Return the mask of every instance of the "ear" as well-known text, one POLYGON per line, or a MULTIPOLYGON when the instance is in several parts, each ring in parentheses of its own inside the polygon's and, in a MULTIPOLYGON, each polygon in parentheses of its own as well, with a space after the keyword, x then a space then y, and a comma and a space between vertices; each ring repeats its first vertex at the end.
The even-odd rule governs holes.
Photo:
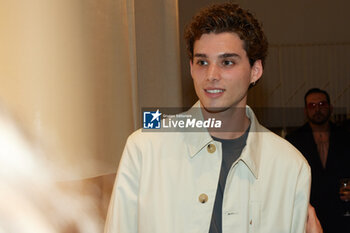
POLYGON ((262 62, 261 60, 256 60, 253 65, 251 71, 251 78, 250 83, 254 83, 258 81, 261 77, 263 73, 263 69, 262 62))
POLYGON ((192 74, 193 66, 193 59, 190 59, 190 69, 191 77, 193 78, 192 74))

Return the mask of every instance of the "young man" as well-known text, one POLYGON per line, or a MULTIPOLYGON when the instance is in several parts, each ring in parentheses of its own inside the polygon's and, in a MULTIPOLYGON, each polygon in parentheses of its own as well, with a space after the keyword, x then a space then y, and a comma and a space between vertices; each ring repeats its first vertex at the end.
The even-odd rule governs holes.
POLYGON ((241 232, 279 233, 286 232, 299 233, 304 232, 307 215, 310 181, 310 169, 304 157, 286 141, 272 133, 259 124, 252 110, 246 105, 248 88, 258 81, 263 72, 263 66, 267 52, 268 43, 257 20, 248 11, 241 9, 237 4, 226 3, 211 6, 201 11, 192 21, 186 30, 186 38, 190 60, 191 72, 199 102, 186 114, 199 115, 205 119, 214 118, 222 120, 222 131, 207 130, 199 132, 147 132, 137 131, 129 137, 120 164, 109 210, 105 232, 155 233, 210 232, 241 232))
POLYGON ((311 167, 312 179, 310 202, 314 207, 324 229, 325 233, 330 233, 334 232, 341 233, 350 232, 350 220, 342 216, 345 203, 341 201, 339 193, 339 184, 341 179, 350 177, 350 164, 349 133, 333 124, 330 119, 333 109, 330 100, 329 94, 325 91, 318 88, 311 88, 305 95, 304 100, 305 106, 304 111, 308 121, 294 132, 287 135, 286 138, 289 141, 304 155, 311 167))

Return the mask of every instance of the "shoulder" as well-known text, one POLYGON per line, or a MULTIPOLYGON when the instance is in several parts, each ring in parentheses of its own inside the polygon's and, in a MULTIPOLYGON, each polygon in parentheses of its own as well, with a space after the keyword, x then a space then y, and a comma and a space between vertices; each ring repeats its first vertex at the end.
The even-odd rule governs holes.
MULTIPOLYGON (((255 122, 253 126, 252 137, 251 135, 250 140, 248 135, 248 141, 251 147, 257 147, 251 150, 260 155, 261 163, 268 168, 272 166, 276 166, 287 168, 290 166, 298 167, 303 166, 309 166, 307 162, 303 155, 288 141, 267 129, 259 123, 255 122)), ((303 128, 307 125, 305 125, 300 128, 303 128)), ((279 170, 278 168, 275 169, 279 170)))
POLYGON ((287 141, 279 136, 271 132, 264 132, 261 137, 262 137, 263 146, 261 149, 261 155, 260 170, 259 174, 265 185, 267 181, 271 187, 275 184, 283 185, 288 184, 289 188, 287 189, 293 189, 297 184, 300 180, 304 180, 308 182, 311 180, 311 169, 307 161, 303 155, 291 144, 287 141))
POLYGON ((346 128, 342 125, 338 126, 333 123, 330 123, 331 131, 331 133, 335 134, 337 137, 341 139, 342 138, 348 138, 350 134, 350 132, 346 130, 346 128))
POLYGON ((298 150, 287 141, 279 136, 270 131, 256 132, 258 136, 255 144, 256 148, 252 151, 256 152, 253 157, 259 157, 259 159, 255 159, 259 165, 259 183, 263 190, 278 190, 282 189, 286 192, 290 193, 294 193, 297 186, 300 181, 304 181, 308 183, 311 179, 311 170, 306 160, 298 150))
POLYGON ((288 167, 290 167, 294 165, 298 167, 301 167, 308 166, 308 164, 305 158, 298 149, 295 148, 290 142, 279 136, 269 131, 267 132, 262 133, 262 141, 264 146, 265 156, 268 156, 270 160, 278 162, 280 164, 284 164, 288 167))

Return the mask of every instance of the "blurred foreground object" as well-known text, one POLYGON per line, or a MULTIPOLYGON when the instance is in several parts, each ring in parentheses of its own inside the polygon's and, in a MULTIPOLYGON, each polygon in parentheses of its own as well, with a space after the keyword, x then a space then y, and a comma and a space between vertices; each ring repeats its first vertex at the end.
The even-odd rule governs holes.
POLYGON ((133 56, 133 34, 129 28, 129 12, 133 12, 132 8, 126 8, 127 0, 109 0, 105 1, 37 0, 33 1, 19 0, 14 1, 0 0, 0 100, 17 117, 19 122, 32 134, 31 140, 38 142, 51 149, 44 155, 61 167, 60 180, 80 180, 115 173, 121 153, 127 137, 135 128, 138 113, 136 69, 136 52, 133 56))
MULTIPOLYGON (((43 153, 39 151, 25 138, 23 133, 12 120, 8 116, 0 105, 0 212, 0 233, 25 233, 29 232, 44 233, 54 232, 71 233, 79 232, 88 233, 93 233, 100 232, 102 221, 98 213, 98 209, 95 202, 90 196, 84 195, 81 185, 66 187, 56 181, 54 175, 57 168, 53 164, 49 164, 43 157, 43 153)), ((96 192, 100 191, 92 185, 88 188, 96 192)))

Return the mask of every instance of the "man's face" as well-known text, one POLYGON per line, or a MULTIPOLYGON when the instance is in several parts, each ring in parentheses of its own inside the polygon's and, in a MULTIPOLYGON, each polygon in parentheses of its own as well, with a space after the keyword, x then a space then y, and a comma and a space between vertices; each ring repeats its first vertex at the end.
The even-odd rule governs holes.
POLYGON ((325 94, 321 93, 311 93, 306 97, 306 101, 305 112, 307 117, 310 122, 317 125, 321 125, 325 123, 329 120, 332 110, 332 108, 328 102, 325 94))
POLYGON ((257 81, 261 77, 263 69, 260 60, 256 61, 252 68, 250 64, 246 52, 243 47, 244 43, 237 34, 228 32, 216 34, 212 33, 208 34, 204 34, 194 43, 193 60, 190 65, 191 67, 191 73, 194 83, 196 93, 201 103, 208 111, 221 112, 233 107, 245 107, 247 97, 247 93, 250 83, 257 81))

